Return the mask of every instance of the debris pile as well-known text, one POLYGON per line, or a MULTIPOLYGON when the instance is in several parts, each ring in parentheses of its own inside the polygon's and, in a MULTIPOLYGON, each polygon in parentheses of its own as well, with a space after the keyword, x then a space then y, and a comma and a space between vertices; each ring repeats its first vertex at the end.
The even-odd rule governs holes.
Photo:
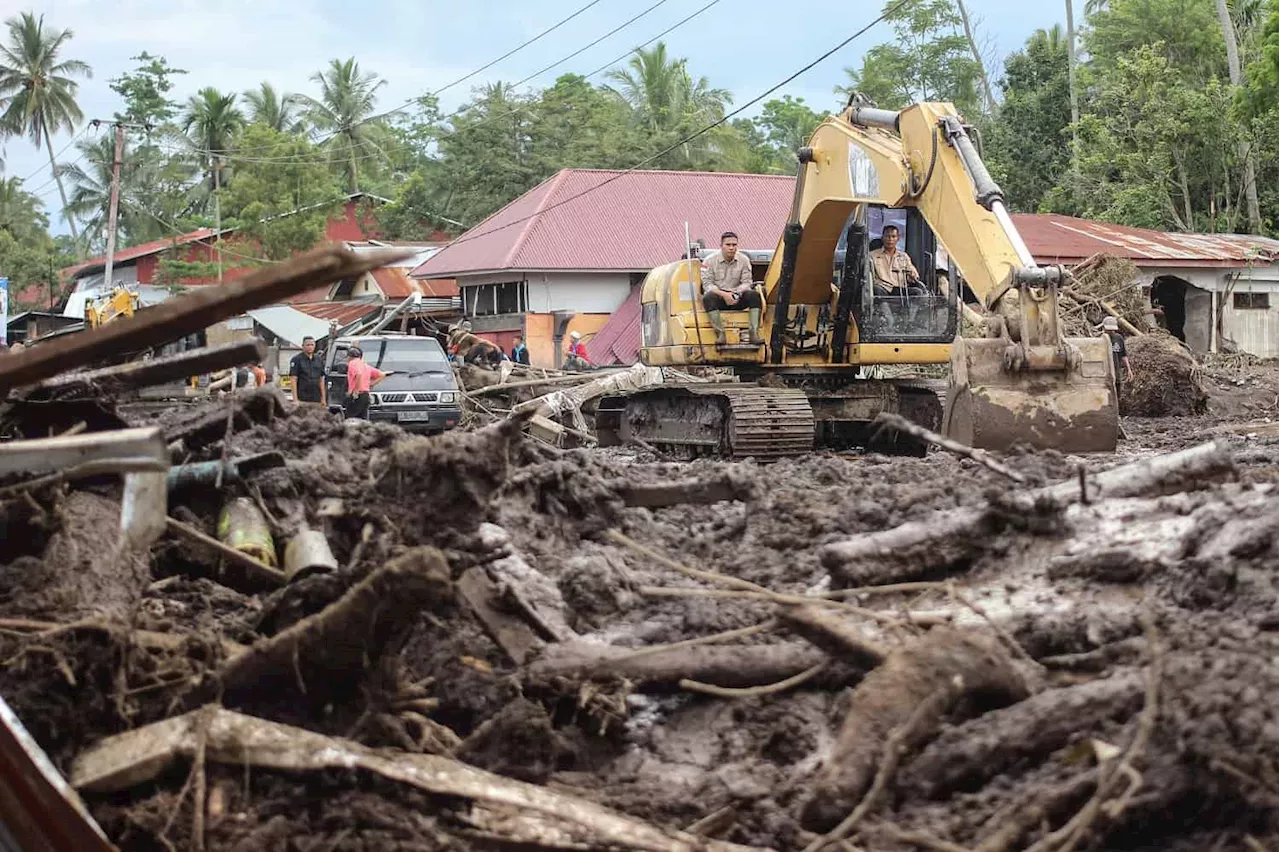
POLYGON ((773 463, 663 462, 642 447, 561 449, 526 426, 536 417, 573 417, 597 390, 641 374, 626 370, 578 383, 470 394, 485 401, 510 393, 489 425, 430 438, 284 403, 269 389, 172 408, 104 406, 127 427, 0 443, 0 729, 0 781, 47 785, 42 795, 0 800, 0 820, 50 828, 31 848, 255 850, 563 849, 706 850, 1031 850, 1268 848, 1277 842, 1277 440, 1186 430, 1168 453, 1131 445, 1131 459, 1026 453, 999 458, 956 445, 927 458, 817 454, 773 463), (28 757, 38 745, 53 767, 43 774, 28 757))
POLYGON ((1186 345, 1171 335, 1157 331, 1127 339, 1126 348, 1134 376, 1133 381, 1121 382, 1120 405, 1122 415, 1141 417, 1187 416, 1206 413, 1209 397, 1205 383, 1203 370, 1186 345))
POLYGON ((1138 269, 1130 259, 1097 253, 1071 269, 1071 283, 1063 290, 1062 323, 1065 336, 1096 336, 1105 316, 1114 316, 1129 334, 1143 333, 1151 327, 1149 306, 1138 284, 1138 269))

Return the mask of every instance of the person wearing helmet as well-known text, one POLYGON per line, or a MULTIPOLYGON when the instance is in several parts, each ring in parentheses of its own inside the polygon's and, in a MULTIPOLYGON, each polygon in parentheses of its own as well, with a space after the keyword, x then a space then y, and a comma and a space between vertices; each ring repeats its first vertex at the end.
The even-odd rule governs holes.
POLYGON ((1133 381, 1133 371, 1127 355, 1127 350, 1124 337, 1120 332, 1117 319, 1111 315, 1104 318, 1102 328, 1110 343, 1118 392, 1123 381, 1133 381))
POLYGON ((570 341, 565 360, 565 368, 572 370, 584 370, 591 368, 591 362, 586 352, 585 345, 581 342, 581 333, 575 330, 569 334, 570 341))

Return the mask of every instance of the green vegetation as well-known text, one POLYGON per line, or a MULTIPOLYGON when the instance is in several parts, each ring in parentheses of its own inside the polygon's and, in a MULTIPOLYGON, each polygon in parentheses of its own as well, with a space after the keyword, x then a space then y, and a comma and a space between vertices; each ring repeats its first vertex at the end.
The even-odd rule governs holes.
MULTIPOLYGON (((734 103, 723 83, 658 41, 594 80, 566 73, 544 88, 517 88, 500 80, 476 87, 463 106, 446 115, 428 93, 404 107, 379 101, 387 81, 354 58, 334 59, 312 76, 312 94, 281 91, 268 80, 244 94, 204 87, 182 104, 171 97, 175 79, 188 72, 147 51, 133 57, 135 68, 108 81, 120 100, 115 119, 130 123, 123 159, 119 236, 122 247, 220 223, 237 227, 234 263, 253 257, 279 258, 312 244, 344 195, 363 191, 393 200, 372 210, 383 237, 411 240, 469 227, 562 168, 656 168, 791 173, 797 149, 824 117, 851 96, 892 109, 923 99, 949 100, 981 130, 988 162, 1015 210, 1063 213, 1161 229, 1276 234, 1277 223, 1278 0, 1090 0, 1077 36, 1079 122, 1072 124, 1067 35, 1047 6, 1045 25, 1000 64, 983 53, 980 23, 956 0, 920 0, 891 14, 892 39, 869 48, 830 104, 810 104, 786 94, 688 141, 685 137, 725 116, 734 103)), ((50 135, 83 128, 76 83, 91 70, 73 57, 73 34, 27 12, 7 20, 0 32, 0 138, 22 137, 47 152, 72 240, 54 241, 40 203, 17 179, 0 174, 0 270, 9 275, 15 292, 48 285, 49 269, 103 249, 113 143, 109 132, 78 139, 70 163, 58 163, 50 135)), ((196 268, 174 257, 164 268, 175 281, 196 268)))

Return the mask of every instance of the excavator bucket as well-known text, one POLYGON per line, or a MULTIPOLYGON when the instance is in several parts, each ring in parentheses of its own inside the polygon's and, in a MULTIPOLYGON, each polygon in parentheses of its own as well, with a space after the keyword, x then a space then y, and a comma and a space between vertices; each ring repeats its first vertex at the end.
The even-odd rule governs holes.
POLYGON ((1005 365, 1006 339, 955 339, 951 354, 951 378, 944 418, 944 429, 946 436, 975 448, 1006 450, 1017 444, 1070 453, 1109 452, 1116 448, 1119 429, 1119 413, 1110 348, 1106 338, 1075 338, 1065 341, 1081 353, 1081 365, 1071 371, 1053 370, 1009 370, 1005 365))

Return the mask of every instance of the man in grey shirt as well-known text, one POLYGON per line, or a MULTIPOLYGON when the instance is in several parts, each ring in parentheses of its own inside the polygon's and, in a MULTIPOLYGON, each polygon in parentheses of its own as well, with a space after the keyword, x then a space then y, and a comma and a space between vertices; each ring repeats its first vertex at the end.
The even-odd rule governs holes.
POLYGON ((744 342, 756 344, 760 343, 759 330, 760 317, 763 304, 760 294, 754 288, 751 272, 751 263, 747 257, 738 253, 738 235, 730 230, 721 235, 720 250, 703 261, 701 267, 702 303, 709 315, 715 330, 716 342, 723 345, 726 341, 721 310, 748 310, 749 336, 744 342))

